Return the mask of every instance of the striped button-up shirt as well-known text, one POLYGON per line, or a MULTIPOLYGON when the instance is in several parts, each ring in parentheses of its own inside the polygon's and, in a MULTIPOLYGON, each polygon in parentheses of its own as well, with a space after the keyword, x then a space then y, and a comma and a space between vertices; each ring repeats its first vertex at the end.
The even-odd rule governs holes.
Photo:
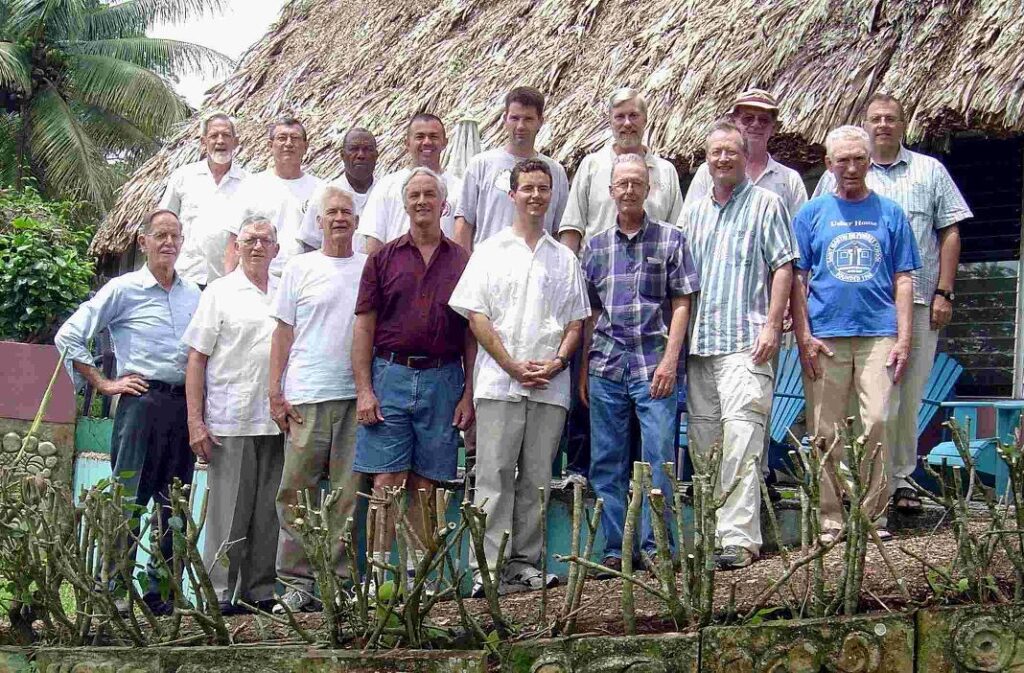
POLYGON ((745 180, 733 192, 726 204, 720 205, 713 199, 713 193, 685 208, 680 223, 687 236, 702 287, 691 315, 690 354, 701 356, 724 355, 750 349, 767 320, 771 272, 799 258, 797 245, 782 200, 776 195, 745 180))
MULTIPOLYGON (((915 304, 930 305, 938 284, 939 270, 939 243, 937 231, 972 217, 972 212, 945 167, 935 158, 902 148, 894 164, 882 165, 872 161, 867 177, 867 186, 872 190, 897 202, 907 214, 917 245, 921 260, 921 267, 912 273, 915 304)), ((836 179, 830 171, 822 174, 813 196, 834 192, 836 188, 836 179)))
POLYGON ((700 284, 685 235, 679 229, 646 216, 641 229, 631 237, 626 235, 616 226, 591 238, 582 251, 581 263, 588 285, 591 303, 597 316, 589 357, 589 373, 620 382, 628 375, 630 380, 650 380, 663 357, 668 339, 664 308, 671 298, 695 293, 700 284))
MULTIPOLYGON (((806 187, 800 175, 797 171, 778 162, 769 155, 767 164, 763 172, 753 180, 753 184, 773 192, 781 198, 791 220, 803 204, 808 200, 806 187)), ((684 207, 705 198, 712 189, 713 183, 707 163, 703 163, 697 170, 688 188, 684 201, 684 207)))

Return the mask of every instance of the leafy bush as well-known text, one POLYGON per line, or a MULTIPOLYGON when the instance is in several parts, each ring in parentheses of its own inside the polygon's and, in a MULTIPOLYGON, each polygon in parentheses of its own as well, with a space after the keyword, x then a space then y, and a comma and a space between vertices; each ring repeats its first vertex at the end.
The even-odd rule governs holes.
POLYGON ((87 251, 94 227, 86 209, 75 203, 66 201, 48 202, 31 188, 20 191, 0 189, 0 339, 39 343, 49 343, 61 322, 68 317, 88 294, 93 274, 93 265, 87 251))

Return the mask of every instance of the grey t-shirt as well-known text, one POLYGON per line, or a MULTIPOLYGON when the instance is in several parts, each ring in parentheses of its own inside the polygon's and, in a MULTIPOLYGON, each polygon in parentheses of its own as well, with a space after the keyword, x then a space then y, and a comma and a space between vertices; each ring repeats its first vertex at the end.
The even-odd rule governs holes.
MULTIPOLYGON (((478 245, 511 224, 515 213, 514 203, 509 195, 511 171, 519 159, 502 148, 498 148, 477 154, 470 160, 463 177, 462 195, 456 210, 456 217, 463 217, 474 226, 473 245, 478 245)), ((534 157, 547 163, 552 173, 552 198, 545 220, 546 230, 555 236, 568 199, 569 185, 565 169, 558 163, 545 155, 539 154, 534 157)))

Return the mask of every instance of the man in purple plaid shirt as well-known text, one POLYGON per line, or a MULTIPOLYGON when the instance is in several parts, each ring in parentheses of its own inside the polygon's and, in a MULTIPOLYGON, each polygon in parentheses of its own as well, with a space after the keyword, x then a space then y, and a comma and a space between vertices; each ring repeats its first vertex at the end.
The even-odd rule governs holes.
MULTIPOLYGON (((621 570, 622 538, 630 468, 629 415, 635 413, 640 425, 642 460, 651 464, 653 485, 669 495, 673 489, 661 466, 673 460, 676 435, 676 382, 689 317, 690 295, 698 290, 698 276, 683 233, 669 224, 648 218, 643 205, 649 189, 648 169, 642 157, 627 154, 615 158, 609 190, 617 206, 617 225, 591 238, 582 252, 581 261, 595 313, 587 320, 584 362, 578 393, 591 410, 591 458, 589 479, 597 497, 603 498, 602 526, 606 541, 603 564, 621 570), (668 322, 664 310, 671 308, 668 322)), ((642 561, 649 567, 655 550, 650 504, 644 499, 639 547, 642 561)))

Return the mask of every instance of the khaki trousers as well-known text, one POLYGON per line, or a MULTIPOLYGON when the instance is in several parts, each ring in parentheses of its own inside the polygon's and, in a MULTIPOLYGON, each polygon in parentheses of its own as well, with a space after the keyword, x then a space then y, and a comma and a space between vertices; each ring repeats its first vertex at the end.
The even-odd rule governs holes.
MULTIPOLYGON (((314 583, 313 573, 293 524, 298 491, 308 491, 316 502, 322 478, 329 480, 331 489, 343 488, 342 495, 328 514, 328 521, 333 534, 340 538, 348 517, 353 515, 357 491, 361 476, 353 472, 356 426, 356 400, 350 399, 295 405, 304 422, 292 425, 286 440, 283 472, 277 498, 277 514, 281 529, 276 558, 277 576, 284 584, 309 591, 314 583)), ((342 541, 338 540, 332 551, 337 576, 348 576, 348 565, 342 541)))
POLYGON ((894 440, 892 446, 893 488, 910 487, 906 479, 917 467, 918 432, 917 427, 918 415, 925 388, 933 367, 938 339, 938 332, 930 327, 931 306, 915 304, 913 310, 911 349, 910 359, 899 386, 898 412, 894 422, 894 440))
MULTIPOLYGON (((542 545, 540 521, 540 488, 547 498, 551 476, 551 465, 557 451, 568 410, 560 406, 526 400, 512 402, 481 399, 476 402, 477 446, 477 465, 474 504, 483 508, 487 515, 484 549, 489 566, 495 565, 504 530, 512 532, 505 554, 507 574, 515 574, 523 564, 538 568, 542 545)), ((475 570, 479 565, 474 557, 470 565, 475 570)))
POLYGON ((236 596, 250 602, 261 601, 273 598, 275 587, 275 555, 279 527, 274 501, 281 479, 283 460, 283 435, 260 435, 219 437, 220 445, 213 447, 207 471, 209 493, 207 504, 206 534, 203 553, 203 559, 219 601, 230 601, 236 596), (226 557, 228 563, 218 560, 218 556, 226 557))
POLYGON ((725 355, 709 356, 689 356, 687 366, 690 447, 694 450, 695 470, 713 445, 724 447, 716 491, 727 489, 738 477, 739 483, 718 513, 716 541, 721 547, 738 545, 758 554, 762 541, 760 523, 760 461, 772 398, 773 372, 770 364, 754 365, 749 350, 725 355))
MULTIPOLYGON (((861 483, 869 488, 871 495, 865 506, 878 527, 886 526, 885 512, 891 490, 889 479, 892 470, 890 451, 900 390, 892 383, 892 372, 885 364, 896 339, 890 337, 844 337, 822 339, 835 354, 830 358, 821 354, 822 377, 813 382, 804 374, 804 385, 807 402, 808 432, 810 436, 824 439, 826 447, 830 447, 836 436, 836 427, 844 422, 852 398, 856 398, 861 431, 866 439, 865 447, 868 455, 879 442, 882 447, 873 461, 865 460, 861 467, 861 483)), ((823 531, 843 527, 843 491, 840 487, 838 467, 846 458, 842 445, 833 450, 820 484, 820 518, 823 531)))

